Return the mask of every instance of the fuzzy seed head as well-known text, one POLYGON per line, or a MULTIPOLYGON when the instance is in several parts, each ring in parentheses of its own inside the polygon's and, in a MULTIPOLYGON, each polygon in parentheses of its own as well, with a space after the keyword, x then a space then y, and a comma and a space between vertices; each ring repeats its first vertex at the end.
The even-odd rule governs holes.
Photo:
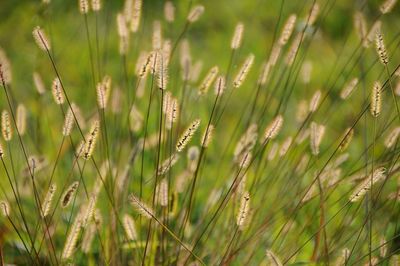
POLYGON ((168 182, 166 178, 163 178, 158 185, 157 189, 158 189, 157 193, 159 205, 163 207, 167 207, 168 205, 168 182))
POLYGON ((132 13, 131 16, 132 16, 130 20, 131 24, 130 27, 132 32, 137 32, 139 28, 141 18, 142 6, 142 0, 134 0, 132 13))
POLYGON ((391 148, 395 145, 400 134, 400 127, 397 127, 393 129, 385 139, 384 142, 385 147, 390 148, 391 148))
POLYGON ((388 57, 386 48, 384 42, 382 33, 379 31, 377 31, 376 34, 375 40, 376 46, 376 50, 378 54, 380 60, 382 64, 387 65, 388 63, 388 57))
POLYGON ((49 213, 51 206, 57 187, 55 183, 53 183, 49 188, 44 199, 42 203, 41 214, 42 217, 46 217, 49 213))
POLYGON ((157 51, 162 49, 162 44, 163 40, 162 35, 161 22, 157 20, 153 22, 153 33, 152 40, 153 50, 157 51))
POLYGON ((248 192, 244 192, 241 198, 239 210, 236 221, 236 223, 239 228, 239 229, 243 229, 243 227, 245 224, 249 214, 250 204, 250 196, 248 192))
POLYGON ((85 145, 82 156, 85 160, 89 160, 92 155, 93 152, 96 144, 100 128, 100 124, 99 120, 95 120, 92 125, 88 136, 87 136, 85 145))
POLYGON ((197 5, 193 7, 189 13, 187 20, 189 23, 193 23, 197 21, 204 12, 204 6, 200 5, 197 5))
POLYGON ((198 94, 201 95, 203 95, 207 93, 209 88, 214 81, 217 76, 219 70, 218 66, 213 66, 215 67, 212 67, 203 80, 199 88, 198 94))
POLYGON ((42 79, 39 73, 35 72, 33 74, 33 81, 36 89, 39 94, 41 95, 45 93, 45 87, 42 79))
POLYGON ((144 203, 140 201, 137 197, 132 194, 128 197, 129 202, 130 202, 137 212, 146 218, 151 219, 153 216, 154 218, 154 211, 144 203))
POLYGON ((50 44, 43 30, 38 26, 34 28, 33 33, 32 32, 35 41, 39 48, 43 50, 43 51, 47 51, 51 49, 50 44))
POLYGON ((350 143, 354 135, 354 129, 352 128, 347 128, 342 138, 341 137, 341 142, 339 146, 339 151, 343 152, 344 151, 346 150, 350 143))
POLYGON ((25 134, 26 130, 26 120, 27 112, 25 107, 23 104, 19 104, 17 108, 16 117, 16 125, 19 133, 22 137, 25 134))
POLYGON ((320 11, 320 7, 318 3, 316 2, 314 2, 314 4, 310 12, 310 15, 309 15, 307 24, 310 26, 314 24, 318 17, 320 11))
POLYGON ((309 104, 309 112, 311 113, 316 111, 319 105, 322 94, 320 90, 317 90, 312 97, 309 104))
POLYGON ((157 81, 157 82, 159 89, 165 90, 167 87, 169 77, 168 74, 168 57, 161 53, 157 62, 158 63, 156 71, 157 81))
POLYGON ((292 43, 288 51, 285 59, 285 63, 289 66, 290 66, 293 64, 297 54, 302 40, 302 33, 298 33, 292 43))
POLYGON ((236 50, 234 49, 238 49, 241 46, 243 34, 244 28, 244 24, 240 22, 236 25, 235 30, 231 43, 231 49, 236 50))
POLYGON ((92 0, 91 2, 91 6, 93 11, 97 12, 101 10, 101 0, 92 0))
POLYGON ((370 111, 373 117, 378 117, 381 112, 382 101, 381 97, 381 85, 377 80, 374 84, 371 95, 370 111))
POLYGON ((52 92, 54 100, 57 103, 55 104, 62 105, 64 102, 64 96, 63 91, 61 85, 61 83, 58 77, 57 77, 53 80, 52 87, 52 92))
POLYGON ((172 166, 176 164, 176 163, 179 159, 179 154, 174 153, 167 159, 162 163, 158 170, 158 175, 161 176, 165 175, 171 168, 172 166))
POLYGON ((358 78, 354 78, 349 82, 347 83, 340 93, 340 98, 344 100, 348 98, 354 90, 358 83, 358 78))
POLYGON ((104 84, 100 82, 101 83, 98 83, 96 87, 97 97, 97 102, 100 109, 105 109, 107 103, 106 96, 106 90, 104 84))
POLYGON ((285 155, 289 149, 293 141, 293 138, 292 137, 288 137, 281 145, 279 152, 279 156, 281 156, 281 157, 285 155))
POLYGON ((121 38, 127 38, 128 36, 128 31, 126 19, 123 13, 118 13, 117 16, 117 24, 118 36, 121 38))
POLYGON ((367 24, 364 16, 363 13, 362 13, 358 11, 354 15, 354 27, 358 36, 363 43, 364 43, 365 39, 367 35, 367 24))
POLYGON ((76 181, 70 185, 67 190, 66 190, 61 198, 61 206, 62 208, 66 208, 70 203, 71 202, 74 195, 78 188, 80 182, 76 181))
POLYGON ((88 0, 79 0, 79 10, 81 14, 87 14, 89 10, 89 4, 88 0))
POLYGON ((12 139, 13 132, 12 130, 10 116, 8 111, 7 110, 3 110, 2 112, 1 121, 1 125, 2 133, 4 140, 8 142, 9 141, 12 139))
POLYGON ((246 59, 240 70, 236 76, 233 82, 233 86, 234 88, 238 88, 241 86, 248 74, 254 61, 254 55, 252 54, 250 54, 246 59))
POLYGON ((386 178, 386 173, 385 175, 386 170, 384 167, 380 167, 367 177, 359 184, 349 198, 350 201, 353 202, 359 201, 366 193, 368 191, 371 189, 371 185, 375 184, 377 182, 386 178))
POLYGON ((72 225, 66 240, 62 254, 62 259, 64 259, 64 260, 68 259, 73 255, 78 239, 82 226, 81 216, 82 215, 78 214, 73 224, 72 225))
POLYGON ((266 127, 264 135, 264 141, 270 140, 275 138, 278 134, 282 127, 283 123, 283 119, 282 115, 279 115, 266 127))
POLYGON ((4 154, 5 155, 3 147, 1 143, 0 144, 0 158, 4 158, 4 154))
POLYGON ((207 148, 209 145, 212 139, 214 133, 214 129, 215 129, 214 125, 210 124, 208 128, 204 133, 202 139, 202 147, 207 148))
POLYGON ((68 108, 68 110, 65 117, 64 122, 63 128, 62 131, 63 136, 69 136, 71 133, 74 122, 74 117, 73 112, 71 108, 68 108))
POLYGON ((397 0, 387 0, 381 4, 379 8, 379 9, 382 14, 386 14, 390 12, 391 12, 391 11, 397 2, 397 0))
POLYGON ((97 199, 96 195, 91 195, 89 198, 89 202, 88 202, 86 207, 84 210, 82 217, 82 227, 86 227, 89 222, 92 218, 95 210, 95 206, 97 201, 97 199))
POLYGON ((273 45, 270 56, 268 62, 270 66, 275 66, 277 62, 282 50, 282 46, 278 43, 277 43, 273 45))
POLYGON ((2 200, 1 202, 0 200, 0 208, 2 213, 4 217, 8 217, 10 213, 10 209, 9 205, 7 201, 2 200))
POLYGON ((132 241, 137 239, 137 233, 134 220, 133 219, 130 215, 126 214, 123 217, 123 221, 122 221, 125 232, 128 239, 132 241))
POLYGON ((311 151, 313 155, 318 155, 320 151, 320 144, 324 135, 325 131, 325 127, 324 125, 320 125, 314 122, 311 122, 310 129, 310 143, 311 151))
POLYGON ((176 148, 177 152, 181 152, 186 146, 189 142, 198 128, 200 124, 200 119, 195 119, 191 124, 184 132, 179 139, 176 145, 176 148))
POLYGON ((164 14, 166 21, 171 23, 172 22, 175 20, 175 8, 173 3, 171 2, 173 1, 166 1, 164 7, 164 14))
POLYGON ((11 64, 5 52, 0 48, 0 80, 6 84, 10 84, 12 80, 12 77, 11 64))
POLYGON ((290 15, 286 22, 284 26, 279 40, 279 44, 282 46, 286 44, 290 38, 294 29, 295 24, 297 19, 297 17, 295 14, 291 14, 293 15, 290 15))

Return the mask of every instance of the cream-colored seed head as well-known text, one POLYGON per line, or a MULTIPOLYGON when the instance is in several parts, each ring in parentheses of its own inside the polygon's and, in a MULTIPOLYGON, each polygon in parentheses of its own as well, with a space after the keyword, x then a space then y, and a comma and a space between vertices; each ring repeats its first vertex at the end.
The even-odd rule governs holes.
POLYGON ((236 50, 234 49, 238 49, 241 45, 243 36, 244 27, 244 24, 240 22, 236 25, 235 30, 231 43, 231 49, 236 50))
POLYGON ((306 23, 310 26, 314 24, 318 17, 320 11, 320 7, 318 3, 315 1, 314 0, 314 5, 313 5, 308 18, 308 23, 306 23))
POLYGON ((173 22, 175 19, 175 8, 173 3, 171 2, 173 1, 166 1, 164 7, 164 15, 167 22, 173 22))
POLYGON ((357 11, 354 15, 354 27, 358 36, 359 36, 360 40, 364 43, 365 39, 367 35, 367 24, 364 16, 362 12, 357 11))
POLYGON ((34 28, 33 33, 32 32, 35 41, 39 48, 43 50, 43 51, 47 51, 51 49, 50 44, 43 30, 38 26, 34 28))
POLYGON ((213 66, 215 67, 212 67, 203 80, 199 88, 198 94, 201 95, 203 95, 207 93, 209 88, 217 76, 218 74, 219 69, 218 66, 213 66))
POLYGON ((5 52, 0 47, 0 81, 5 83, 6 84, 10 84, 12 80, 12 77, 11 64, 5 52))
POLYGON ((126 214, 123 217, 123 221, 122 221, 126 235, 129 241, 130 240, 136 240, 137 238, 137 233, 134 221, 132 217, 130 215, 126 214))
POLYGON ((13 132, 12 130, 10 116, 8 111, 7 110, 3 110, 2 112, 1 121, 1 125, 2 133, 4 140, 8 142, 9 141, 12 139, 13 132))
POLYGON ((142 6, 142 0, 134 0, 132 13, 132 17, 129 19, 131 23, 130 26, 132 32, 137 32, 139 28, 141 18, 142 6))
POLYGON ((325 132, 325 127, 324 125, 320 125, 314 122, 311 122, 310 129, 310 143, 311 151, 313 155, 318 155, 320 152, 320 145, 325 132))
POLYGON ((386 175, 386 169, 383 167, 381 167, 377 169, 363 180, 355 189, 349 198, 350 202, 355 202, 360 200, 366 193, 366 192, 370 190, 372 185, 381 180, 385 179, 386 175))
POLYGON ((246 224, 247 219, 249 218, 250 204, 250 196, 248 192, 244 192, 241 198, 239 210, 236 220, 236 223, 239 228, 239 229, 243 229, 243 228, 246 224))
POLYGON ((26 131, 26 127, 27 113, 25 106, 23 104, 19 104, 17 108, 16 119, 16 125, 19 133, 22 137, 24 135, 26 131))
POLYGON ((35 72, 33 74, 33 81, 36 89, 39 94, 41 95, 45 93, 45 86, 43 81, 39 73, 35 72))
POLYGON ((157 20, 153 22, 153 31, 152 42, 153 50, 157 51, 162 49, 162 41, 163 41, 162 37, 162 33, 161 22, 157 20))
POLYGON ((392 11, 392 10, 397 2, 397 0, 387 0, 381 4, 379 8, 379 10, 380 10, 382 14, 386 14, 392 11))
POLYGON ((75 122, 73 112, 71 108, 68 108, 68 110, 65 117, 64 122, 63 128, 62 131, 63 136, 69 136, 71 133, 74 122, 75 122))
POLYGON ((311 112, 311 113, 316 111, 319 105, 322 94, 320 90, 317 90, 312 97, 309 104, 309 112, 311 112))
POLYGON ((8 217, 10 214, 10 209, 9 205, 7 201, 2 200, 1 202, 0 200, 0 208, 3 215, 3 216, 8 217))
POLYGON ((57 103, 55 104, 62 105, 64 102, 64 96, 62 87, 61 82, 58 77, 53 80, 52 87, 52 92, 54 100, 57 103))
POLYGON ((49 213, 51 206, 57 187, 55 183, 53 183, 49 188, 46 194, 45 198, 42 203, 41 214, 42 217, 46 217, 49 213))
POLYGON ((207 148, 209 145, 213 137, 215 127, 213 126, 215 125, 210 124, 208 128, 209 129, 206 129, 203 135, 202 140, 202 146, 205 148, 207 148))
POLYGON ((143 215, 146 218, 151 219, 153 216, 154 218, 154 212, 151 208, 141 201, 135 196, 132 193, 128 198, 129 201, 139 214, 143 215))
POLYGON ((100 124, 99 120, 95 120, 92 125, 88 137, 87 135, 86 141, 82 155, 85 160, 89 160, 91 157, 93 153, 97 140, 100 129, 100 124))
POLYGON ((91 6, 93 11, 97 12, 101 10, 101 0, 92 0, 91 2, 91 6))
POLYGON ((384 42, 382 33, 378 30, 376 33, 375 41, 376 45, 376 49, 380 60, 382 64, 387 65, 389 61, 386 48, 384 42))
POLYGON ((285 63, 289 66, 291 66, 294 62, 295 59, 298 52, 298 50, 301 44, 302 38, 303 33, 298 33, 290 46, 285 59, 285 63))
POLYGON ((195 119, 191 124, 184 132, 179 139, 176 145, 176 148, 177 152, 181 152, 186 146, 189 142, 198 128, 200 124, 200 119, 195 119))
POLYGON ((283 124, 283 119, 282 115, 279 115, 266 127, 264 135, 264 141, 268 140, 273 139, 277 136, 281 129, 283 124))
POLYGON ((233 82, 233 86, 234 88, 238 88, 242 85, 248 74, 250 70, 252 65, 253 65, 254 59, 255 58, 253 54, 250 54, 246 59, 244 63, 236 76, 233 82))
POLYGON ((187 20, 189 23, 193 23, 197 21, 204 12, 204 6, 200 5, 197 5, 193 7, 189 13, 187 20))
POLYGON ((291 36, 294 29, 297 18, 298 17, 294 14, 290 15, 286 22, 284 26, 279 40, 279 44, 283 46, 284 45, 286 44, 291 36))
POLYGON ((371 96, 370 110, 373 117, 378 117, 381 111, 382 101, 381 96, 381 85, 377 80, 374 84, 372 91, 371 96))
POLYGON ((358 78, 354 78, 349 82, 347 83, 340 93, 340 98, 344 100, 348 98, 354 90, 358 83, 358 78))
POLYGON ((79 0, 79 10, 81 14, 87 14, 89 10, 89 4, 88 0, 79 0))
POLYGON ((225 77, 221 75, 221 76, 218 77, 215 83, 215 94, 217 95, 221 95, 224 91, 226 87, 225 77))

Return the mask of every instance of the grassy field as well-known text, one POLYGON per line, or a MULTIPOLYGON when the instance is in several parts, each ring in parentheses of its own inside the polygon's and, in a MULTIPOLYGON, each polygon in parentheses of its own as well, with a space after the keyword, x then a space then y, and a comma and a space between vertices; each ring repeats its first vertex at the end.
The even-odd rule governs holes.
POLYGON ((398 62, 400 38, 400 7, 392 0, 306 0, 302 1, 236 0, 183 0, 179 1, 107 0, 1 0, 0 5, 0 107, 1 115, 0 160, 0 261, 7 265, 397 265, 400 258, 399 195, 400 73, 398 62))

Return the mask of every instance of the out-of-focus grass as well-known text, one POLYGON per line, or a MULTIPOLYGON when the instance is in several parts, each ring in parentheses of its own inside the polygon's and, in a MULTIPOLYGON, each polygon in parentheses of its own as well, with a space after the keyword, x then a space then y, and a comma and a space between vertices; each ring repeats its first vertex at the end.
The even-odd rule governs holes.
MULTIPOLYGON (((91 112, 96 97, 91 78, 91 70, 84 18, 78 14, 76 1, 52 1, 50 10, 45 9, 38 1, 25 0, 21 1, 3 0, 0 4, 0 47, 4 49, 11 60, 13 74, 12 93, 19 101, 24 103, 35 117, 42 111, 47 112, 45 105, 37 99, 32 81, 32 72, 37 71, 41 73, 48 89, 54 76, 52 69, 45 54, 36 47, 32 37, 32 29, 37 25, 41 25, 47 32, 52 44, 52 51, 70 97, 77 102, 84 112, 91 112)), ((202 78, 211 66, 218 64, 224 73, 228 64, 230 53, 230 42, 236 22, 242 21, 245 25, 245 31, 243 45, 236 55, 236 62, 232 69, 235 74, 248 53, 254 53, 256 57, 255 64, 245 85, 233 94, 224 118, 224 127, 217 132, 217 136, 231 135, 234 129, 245 99, 249 98, 254 90, 259 68, 263 60, 268 57, 273 41, 275 29, 277 37, 285 20, 294 11, 303 22, 313 1, 226 0, 193 1, 203 4, 206 11, 203 17, 190 28, 187 37, 191 42, 191 49, 194 60, 203 59, 202 78)), ((310 84, 295 83, 292 99, 287 104, 288 114, 287 123, 295 123, 296 103, 301 99, 309 99, 317 88, 328 90, 324 86, 330 86, 359 43, 353 27, 353 14, 355 9, 363 5, 362 1, 332 0, 321 12, 320 28, 315 35, 306 51, 301 51, 300 56, 307 52, 305 59, 313 62, 312 80, 310 84)), ((99 18, 99 42, 102 72, 113 77, 113 83, 123 87, 124 81, 124 71, 118 50, 118 36, 116 30, 116 14, 123 6, 122 1, 105 1, 104 9, 99 18)), ((137 55, 142 48, 150 46, 153 20, 163 18, 163 1, 144 1, 142 30, 131 44, 132 53, 127 58, 128 71, 131 76, 135 67, 137 55)), ((350 126, 364 101, 359 91, 353 101, 340 105, 346 112, 343 116, 336 114, 330 117, 330 102, 334 101, 335 95, 330 95, 321 112, 326 114, 317 118, 326 122, 328 116, 330 125, 326 138, 332 141, 343 133, 344 128, 350 126)), ((47 115, 48 123, 40 125, 49 131, 49 141, 38 147, 40 152, 50 157, 56 157, 60 122, 53 123, 59 119, 59 115, 50 111, 47 115)), ((206 189, 198 190, 198 201, 205 201, 213 185, 223 185, 223 181, 214 179, 219 176, 227 175, 230 169, 214 164, 207 168, 209 173, 204 173, 205 178, 198 184, 206 189)), ((184 19, 187 13, 189 1, 174 1, 176 8, 176 24, 163 28, 174 42, 183 27, 184 19)), ((399 33, 388 26, 400 24, 399 7, 389 16, 382 18, 383 28, 388 45, 390 54, 398 59, 396 45, 390 46, 389 41, 399 33)), ((210 148, 208 160, 220 160, 220 152, 231 139, 219 137, 220 141, 210 148)), ((366 1, 363 9, 369 22, 376 18, 380 1, 366 1)), ((358 155, 364 150, 362 138, 356 138, 350 148, 350 153, 354 155, 354 165, 363 166, 363 160, 357 161, 358 155)), ((365 78, 365 83, 369 85, 383 73, 381 66, 374 65, 372 71, 365 78)), ((345 82, 345 75, 356 75, 346 68, 344 75, 340 75, 333 91, 338 93, 345 82)), ((314 211, 317 205, 313 204, 302 211, 297 219, 298 223, 306 221, 309 213, 314 211)), ((375 51, 371 49, 365 52, 362 59, 369 64, 376 59, 375 51)), ((89 15, 89 21, 91 44, 95 45, 94 33, 95 17, 89 15)), ((64 173, 71 167, 71 163, 63 162, 57 172, 64 173)), ((285 84, 273 84, 265 89, 267 94, 275 88, 285 84)), ((279 185, 275 191, 269 191, 271 198, 279 197, 279 185)), ((315 223, 307 234, 308 237, 318 229, 319 224, 315 223)), ((342 191, 332 194, 331 203, 339 199, 342 191)), ((152 131, 158 127, 155 119, 149 122, 152 131)), ((193 107, 205 120, 208 114, 193 107)), ((273 100, 269 109, 274 110, 279 103, 273 100)), ((330 214, 336 213, 339 209, 335 207, 326 211, 330 214)), ((143 109, 147 106, 147 101, 137 103, 143 109)), ((306 247, 304 254, 312 253, 311 247, 306 247)), ((154 163, 148 160, 145 167, 150 168, 154 163)), ((394 60, 389 64, 392 69, 398 63, 394 60)), ((326 149, 331 141, 327 141, 321 145, 326 149)), ((31 146, 35 146, 35 137, 29 141, 31 146)), ((278 214, 275 219, 288 219, 278 214)), ((0 106, 5 109, 6 103, 1 101, 0 106)), ((311 174, 304 176, 305 180, 311 179, 311 174)), ((194 215, 199 215, 201 210, 194 210, 194 215)), ((269 111, 267 116, 272 117, 274 111, 269 111)), ((383 152, 381 146, 376 152, 383 152)), ((240 133, 245 125, 240 125, 240 133)), ((359 134, 364 129, 360 125, 359 134)), ((278 226, 270 231, 279 230, 278 226)), ((370 137, 372 131, 367 128, 370 137)), ((284 128, 283 133, 290 134, 284 128)), ((266 206, 267 210, 274 207, 266 206)), ((129 80, 131 88, 133 82, 129 80)), ((21 162, 23 158, 16 158, 21 162)))

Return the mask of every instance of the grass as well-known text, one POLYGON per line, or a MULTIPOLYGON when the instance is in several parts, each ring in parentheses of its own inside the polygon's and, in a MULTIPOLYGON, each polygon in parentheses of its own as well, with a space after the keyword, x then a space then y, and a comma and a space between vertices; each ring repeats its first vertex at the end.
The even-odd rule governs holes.
POLYGON ((83 0, 75 3, 53 0, 49 4, 39 1, 3 1, 0 5, 1 132, 0 199, 0 258, 3 264, 32 265, 245 265, 397 265, 399 249, 398 179, 399 175, 398 118, 399 56, 398 5, 384 15, 380 10, 384 1, 269 1, 263 0, 241 1, 145 1, 141 7, 135 9, 134 0, 103 2, 100 10, 93 10, 89 1, 86 13, 83 0), (243 39, 231 48, 232 38, 239 23, 243 23, 243 39), (38 90, 33 74, 43 80, 44 90, 38 90), (377 20, 381 22, 378 36, 374 31, 377 20), (175 14, 164 15, 165 8, 172 8, 175 14))

